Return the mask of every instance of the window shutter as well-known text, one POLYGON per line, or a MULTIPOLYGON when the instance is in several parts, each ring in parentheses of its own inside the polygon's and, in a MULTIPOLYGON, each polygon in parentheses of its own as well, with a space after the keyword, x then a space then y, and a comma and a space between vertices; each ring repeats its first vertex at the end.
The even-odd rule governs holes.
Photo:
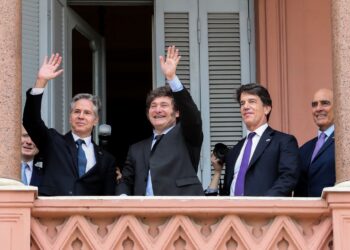
POLYGON ((22 108, 25 102, 26 96, 26 91, 34 85, 36 78, 37 73, 39 66, 39 4, 39 0, 27 0, 22 2, 22 108))
MULTIPOLYGON (((69 109, 68 104, 71 97, 67 96, 66 75, 65 71, 61 75, 54 79, 52 83, 49 83, 51 88, 52 108, 53 110, 51 118, 52 123, 51 125, 60 132, 63 133, 67 131, 69 126, 68 123, 68 113, 69 109)), ((51 47, 52 52, 56 52, 61 54, 63 58, 61 65, 62 68, 65 68, 65 61, 67 57, 66 46, 66 4, 65 0, 51 0, 51 47)))
POLYGON ((250 58, 248 38, 248 1, 238 0, 219 0, 215 1, 205 0, 199 1, 199 15, 201 31, 200 51, 201 65, 200 69, 201 81, 201 107, 203 118, 203 123, 205 138, 202 151, 203 177, 203 184, 205 188, 209 184, 212 171, 210 164, 211 151, 216 143, 223 143, 231 147, 237 143, 243 136, 243 127, 240 113, 240 109, 235 97, 236 89, 249 80, 250 76, 250 58))
POLYGON ((220 142, 224 143, 232 147, 236 142, 242 138, 242 125, 240 112, 238 103, 236 102, 235 93, 236 89, 240 87, 241 83, 241 63, 239 13, 234 13, 208 13, 208 53, 209 75, 209 89, 210 121, 210 133, 211 147, 220 142))
POLYGON ((168 46, 175 45, 179 49, 181 57, 181 61, 177 69, 177 74, 179 78, 186 88, 190 90, 190 71, 189 73, 190 68, 189 47, 189 13, 169 12, 165 12, 164 15, 164 28, 165 38, 164 36, 165 42, 165 50, 164 55, 166 55, 167 50, 168 46))

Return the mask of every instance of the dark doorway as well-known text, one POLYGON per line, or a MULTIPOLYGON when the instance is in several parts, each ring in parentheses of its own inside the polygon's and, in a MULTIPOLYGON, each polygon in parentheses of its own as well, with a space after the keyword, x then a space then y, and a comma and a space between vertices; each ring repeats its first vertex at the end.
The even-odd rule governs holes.
MULTIPOLYGON (((99 33, 105 38, 106 50, 106 60, 107 124, 112 125, 112 135, 110 140, 108 149, 117 158, 117 163, 120 167, 124 162, 129 145, 145 138, 151 135, 152 131, 145 114, 145 101, 147 93, 152 89, 152 26, 153 6, 70 6, 74 11, 86 21, 99 33)), ((73 53, 73 60, 74 64, 80 64, 79 68, 85 68, 82 64, 89 64, 85 67, 91 67, 91 61, 75 58, 73 53)), ((84 83, 84 77, 79 77, 79 75, 74 75, 74 85, 78 86, 84 83)))

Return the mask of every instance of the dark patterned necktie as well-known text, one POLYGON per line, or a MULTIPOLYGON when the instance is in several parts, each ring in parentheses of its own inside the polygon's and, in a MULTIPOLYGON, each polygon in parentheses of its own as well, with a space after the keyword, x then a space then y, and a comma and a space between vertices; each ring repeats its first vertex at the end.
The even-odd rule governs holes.
POLYGON ((80 177, 84 174, 85 174, 86 169, 87 159, 84 151, 82 147, 82 144, 85 144, 85 141, 81 139, 78 139, 76 142, 76 143, 78 147, 78 169, 79 177, 80 177))
POLYGON ((155 141, 153 145, 151 150, 151 154, 155 151, 157 146, 164 135, 165 134, 160 134, 162 135, 156 135, 154 138, 155 141))

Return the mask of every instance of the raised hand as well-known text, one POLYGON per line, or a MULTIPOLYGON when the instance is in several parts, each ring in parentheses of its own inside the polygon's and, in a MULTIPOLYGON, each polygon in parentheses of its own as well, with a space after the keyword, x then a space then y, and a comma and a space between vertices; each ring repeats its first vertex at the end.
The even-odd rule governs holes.
POLYGON ((179 63, 181 56, 179 56, 179 51, 174 45, 168 47, 166 59, 165 57, 165 60, 163 56, 159 56, 161 68, 163 72, 163 73, 167 79, 167 80, 171 80, 175 77, 176 73, 177 64, 179 63))
POLYGON ((57 70, 60 65, 62 61, 62 57, 57 53, 51 55, 50 60, 46 55, 42 65, 38 72, 37 76, 37 80, 35 86, 37 88, 44 88, 49 80, 53 79, 60 75, 63 71, 63 69, 57 70))

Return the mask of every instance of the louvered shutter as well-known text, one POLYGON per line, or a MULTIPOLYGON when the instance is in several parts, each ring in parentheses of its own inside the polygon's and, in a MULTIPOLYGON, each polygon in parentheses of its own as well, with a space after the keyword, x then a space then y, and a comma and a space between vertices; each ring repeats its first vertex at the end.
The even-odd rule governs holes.
POLYGON ((22 2, 22 108, 25 102, 26 96, 26 92, 29 88, 33 87, 36 77, 39 65, 39 0, 27 0, 22 2))
POLYGON ((248 13, 248 8, 247 1, 235 0, 218 0, 214 2, 209 0, 201 0, 199 8, 201 28, 201 43, 200 47, 201 65, 202 110, 203 118, 205 129, 205 141, 203 147, 203 183, 205 187, 209 184, 211 174, 210 159, 211 151, 215 144, 220 142, 232 147, 242 138, 243 132, 242 122, 239 107, 235 97, 236 90, 241 84, 249 82, 250 73, 249 62, 249 45, 247 41, 248 33, 247 23, 248 13))
POLYGON ((186 88, 190 90, 190 85, 189 72, 190 68, 189 47, 189 13, 169 12, 165 12, 164 14, 165 50, 164 55, 166 55, 166 48, 169 46, 174 45, 180 50, 181 54, 181 62, 177 69, 177 74, 186 88))
POLYGON ((166 54, 166 50, 169 45, 174 45, 180 49, 181 60, 177 70, 177 74, 182 82, 190 91, 194 100, 197 103, 198 107, 200 102, 198 64, 199 65, 198 57, 197 28, 197 0, 179 0, 175 1, 171 0, 155 0, 155 30, 156 52, 154 58, 156 66, 155 71, 155 81, 154 86, 156 87, 164 85, 165 80, 160 67, 158 57, 166 54))
POLYGON ((208 25, 208 53, 209 75, 209 94, 210 116, 210 131, 211 147, 220 142, 233 146, 238 140, 242 138, 242 126, 240 113, 238 104, 235 97, 235 91, 241 84, 241 67, 240 63, 241 59, 240 42, 239 13, 208 13, 207 19, 208 25))
MULTIPOLYGON (((55 128, 62 133, 66 132, 68 129, 68 107, 70 97, 67 97, 66 72, 63 72, 63 74, 53 80, 50 84, 51 94, 51 102, 53 113, 52 111, 51 120, 52 122, 51 126, 55 128)), ((59 53, 62 55, 63 59, 61 66, 64 69, 66 64, 65 61, 67 56, 66 47, 66 0, 51 0, 51 23, 50 28, 51 51, 59 53)))

